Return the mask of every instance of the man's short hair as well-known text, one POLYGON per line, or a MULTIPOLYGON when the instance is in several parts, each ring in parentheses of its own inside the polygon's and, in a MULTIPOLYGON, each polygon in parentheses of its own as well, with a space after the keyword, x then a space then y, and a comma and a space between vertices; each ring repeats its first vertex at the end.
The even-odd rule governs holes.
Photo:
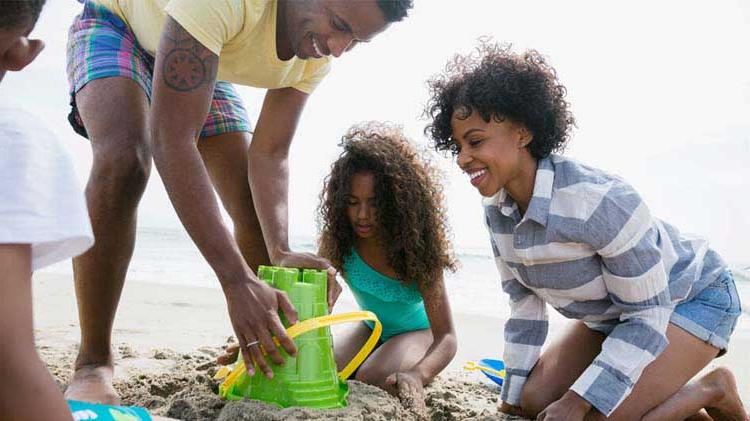
POLYGON ((35 24, 41 12, 46 0, 0 0, 0 29, 14 28, 23 25, 35 24))
POLYGON ((378 0, 377 3, 384 14, 387 22, 397 22, 403 20, 403 18, 407 16, 408 12, 413 6, 413 0, 378 0))

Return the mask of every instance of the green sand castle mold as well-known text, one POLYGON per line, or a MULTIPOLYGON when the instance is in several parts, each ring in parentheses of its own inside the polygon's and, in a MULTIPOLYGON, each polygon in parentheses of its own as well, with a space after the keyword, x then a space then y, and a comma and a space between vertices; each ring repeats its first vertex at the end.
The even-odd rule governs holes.
MULTIPOLYGON (((285 363, 282 367, 269 362, 274 374, 273 378, 269 379, 262 375, 256 365, 256 375, 250 377, 244 371, 231 386, 221 394, 226 398, 233 400, 248 398, 275 403, 282 407, 301 406, 324 409, 342 407, 347 405, 348 386, 345 381, 339 380, 332 347, 333 343, 330 328, 326 326, 304 333, 294 339, 298 352, 296 357, 289 356, 284 350, 280 349, 285 363)), ((328 314, 327 295, 327 271, 260 266, 258 270, 258 277, 275 288, 285 291, 297 311, 299 322, 328 314)), ((289 327, 288 321, 281 316, 285 327, 289 327)))

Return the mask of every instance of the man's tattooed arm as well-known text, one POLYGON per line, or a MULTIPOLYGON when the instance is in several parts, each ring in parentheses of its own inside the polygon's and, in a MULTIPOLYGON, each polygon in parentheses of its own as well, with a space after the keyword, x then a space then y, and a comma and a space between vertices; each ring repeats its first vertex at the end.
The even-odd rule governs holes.
POLYGON ((175 90, 183 92, 193 91, 206 83, 213 83, 217 72, 218 57, 194 38, 174 20, 168 17, 165 24, 164 34, 160 48, 164 48, 164 55, 161 65, 162 78, 166 85, 175 90))

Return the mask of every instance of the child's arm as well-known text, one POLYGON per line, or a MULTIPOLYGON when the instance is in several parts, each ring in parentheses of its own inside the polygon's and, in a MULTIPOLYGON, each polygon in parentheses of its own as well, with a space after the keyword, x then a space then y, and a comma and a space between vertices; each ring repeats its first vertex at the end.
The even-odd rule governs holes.
POLYGON ((2 302, 0 306, 0 389, 0 420, 43 420, 48 421, 73 420, 61 393, 39 358, 34 345, 32 314, 31 265, 31 246, 0 244, 0 291, 2 291, 2 302))
POLYGON ((456 354, 457 342, 449 303, 445 289, 442 272, 428 286, 420 288, 424 301, 426 312, 429 319, 433 337, 433 342, 426 352, 424 357, 409 371, 413 375, 425 385, 432 381, 450 362, 456 354))

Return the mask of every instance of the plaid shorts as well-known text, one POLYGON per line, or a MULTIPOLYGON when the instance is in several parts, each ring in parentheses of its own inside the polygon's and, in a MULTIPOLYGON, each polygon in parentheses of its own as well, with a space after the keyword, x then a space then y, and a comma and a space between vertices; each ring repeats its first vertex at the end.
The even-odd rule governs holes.
MULTIPOLYGON (((140 46, 134 33, 120 17, 106 8, 87 1, 81 14, 76 17, 69 30, 67 49, 67 72, 70 88, 72 109, 67 119, 78 134, 89 138, 75 103, 75 94, 89 82, 96 79, 121 76, 133 80, 143 89, 150 101, 151 97, 154 57, 140 46)), ((201 132, 201 138, 232 132, 251 132, 251 126, 246 110, 233 85, 227 82, 216 81, 211 106, 201 132)))

